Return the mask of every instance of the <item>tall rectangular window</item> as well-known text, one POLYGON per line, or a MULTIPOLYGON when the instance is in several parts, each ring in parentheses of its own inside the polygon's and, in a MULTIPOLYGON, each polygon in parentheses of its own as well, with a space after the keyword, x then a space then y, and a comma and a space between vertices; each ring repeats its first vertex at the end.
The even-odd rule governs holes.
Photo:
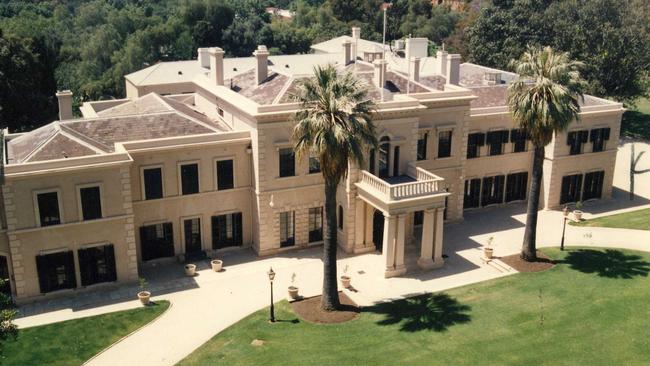
POLYGON ((283 148, 279 150, 279 177, 286 177, 295 176, 295 154, 292 148, 283 148))
POLYGON ((508 141, 509 131, 507 130, 500 130, 496 131, 492 131, 488 132, 486 137, 487 143, 489 147, 488 155, 492 156, 499 155, 503 154, 503 144, 508 141))
POLYGON ((59 207, 59 199, 57 191, 50 192, 42 193, 37 194, 37 201, 39 218, 40 222, 40 226, 45 226, 56 225, 61 223, 61 217, 59 207))
POLYGON ((526 200, 526 194, 527 182, 528 172, 522 172, 520 173, 515 173, 507 175, 506 188, 506 197, 505 201, 508 202, 520 200, 526 200))
POLYGON ((240 246, 243 244, 242 216, 241 212, 215 216, 212 217, 212 249, 219 249, 227 247, 240 246))
POLYGON ((157 167, 153 168, 143 168, 143 178, 144 196, 145 200, 158 199, 163 197, 162 169, 163 168, 157 167))
POLYGON ((465 181, 464 194, 464 201, 463 206, 466 210, 466 208, 476 208, 480 206, 481 181, 478 177, 474 179, 468 180, 465 181))
POLYGON ((309 236, 309 243, 323 241, 323 208, 321 207, 309 208, 309 220, 308 224, 309 236))
POLYGON ((443 158, 450 157, 451 155, 452 132, 451 130, 447 131, 443 131, 439 132, 438 137, 438 158, 443 158))
POLYGON ((560 204, 562 204, 580 201, 580 196, 582 185, 582 181, 583 177, 582 174, 575 174, 562 177, 561 193, 560 198, 560 204))
POLYGON ((505 182, 505 176, 501 175, 497 176, 487 177, 483 178, 482 187, 482 197, 481 201, 482 206, 484 206, 503 203, 503 198, 505 182))
POLYGON ((526 151, 527 134, 525 129, 521 128, 522 129, 512 129, 510 132, 510 141, 512 144, 514 153, 526 151))
POLYGON ((394 147, 393 166, 393 176, 399 176, 400 174, 400 146, 396 146, 394 147))
POLYGON ((309 159, 309 174, 312 174, 321 172, 321 169, 319 157, 314 152, 310 152, 309 159))
POLYGON ((190 164, 184 164, 180 166, 181 182, 181 191, 182 195, 186 195, 199 193, 199 168, 197 163, 190 164))
POLYGON ((570 147, 570 155, 577 155, 583 153, 583 144, 587 142, 589 134, 589 131, 585 130, 579 131, 573 131, 568 133, 567 138, 567 143, 570 147))
POLYGON ((594 129, 590 131, 590 140, 592 143, 592 152, 599 152, 605 150, 605 141, 609 140, 610 128, 600 128, 598 129, 594 129))
POLYGON ((418 138, 417 145, 417 159, 418 161, 422 160, 426 160, 427 148, 427 144, 428 134, 429 133, 425 132, 424 133, 420 133, 418 138))
POLYGON ((36 261, 39 284, 41 293, 46 293, 58 290, 74 288, 77 286, 75 274, 75 269, 74 256, 72 251, 65 251, 55 253, 40 255, 36 256, 36 261))
POLYGON ((98 246, 89 248, 79 249, 78 254, 82 286, 87 286, 98 283, 117 281, 116 270, 114 248, 112 244, 98 246))
POLYGON ((158 258, 174 256, 173 228, 172 223, 160 223, 158 224, 148 225, 140 227, 140 239, 142 260, 145 261, 158 258))
POLYGON ((202 247, 201 222, 201 218, 192 218, 183 220, 183 227, 185 247, 185 254, 194 254, 200 252, 202 247))
POLYGON ((280 223, 280 247, 287 247, 295 245, 295 211, 288 211, 286 212, 281 212, 279 217, 280 223))
POLYGON ((480 156, 480 147, 485 144, 485 133, 473 133, 468 135, 467 159, 476 158, 480 156))
POLYGON ((84 187, 79 189, 79 195, 81 203, 82 216, 83 220, 90 220, 97 219, 102 217, 101 196, 100 186, 94 186, 92 187, 84 187))
POLYGON ((589 172, 584 175, 584 185, 582 197, 583 200, 593 199, 602 197, 602 191, 604 179, 604 171, 597 171, 595 172, 589 172))
POLYGON ((216 162, 217 178, 217 190, 225 190, 234 188, 234 181, 233 160, 220 160, 216 162))

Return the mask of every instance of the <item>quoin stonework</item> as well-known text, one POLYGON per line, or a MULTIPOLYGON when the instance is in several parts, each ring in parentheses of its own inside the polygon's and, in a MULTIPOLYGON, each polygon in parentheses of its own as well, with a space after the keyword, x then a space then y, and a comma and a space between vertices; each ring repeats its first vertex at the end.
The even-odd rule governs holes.
MULTIPOLYGON (((399 41, 390 47, 363 39, 359 27, 350 34, 313 45, 311 54, 272 56, 263 45, 251 51, 251 57, 227 58, 219 47, 199 48, 197 60, 162 62, 125 76, 127 98, 83 103, 79 119, 72 114, 72 92, 57 92, 61 119, 27 133, 4 132, 5 177, 1 193, 0 274, 9 279, 11 293, 19 303, 61 295, 108 283, 135 282, 140 266, 166 260, 195 260, 237 248, 250 248, 262 256, 323 243, 323 182, 317 160, 307 157, 296 159, 291 144, 292 116, 299 106, 291 99, 299 80, 311 76, 316 65, 334 64, 342 72, 352 72, 368 86, 368 95, 378 104, 374 118, 379 146, 368 152, 364 167, 351 164, 348 176, 340 184, 337 195, 338 237, 341 249, 349 253, 382 252, 386 277, 399 276, 410 270, 404 263, 405 245, 420 246, 418 266, 427 270, 443 266, 443 224, 461 220, 465 211, 526 201, 533 153, 525 132, 514 125, 505 104, 507 86, 516 76, 512 73, 463 62, 459 56, 441 50, 429 57, 428 40, 417 37, 399 41)), ((610 198, 623 105, 587 95, 582 102, 581 121, 555 137, 545 152, 542 205, 547 210, 590 199, 610 198)))

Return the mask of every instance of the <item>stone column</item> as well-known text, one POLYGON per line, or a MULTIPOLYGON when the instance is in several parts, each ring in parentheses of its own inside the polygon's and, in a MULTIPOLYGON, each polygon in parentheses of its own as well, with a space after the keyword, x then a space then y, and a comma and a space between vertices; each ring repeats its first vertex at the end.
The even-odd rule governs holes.
POLYGON ((444 208, 436 208, 435 232, 434 257, 433 255, 434 263, 434 268, 438 268, 444 266, 444 259, 442 258, 443 244, 443 234, 444 212, 444 208))
POLYGON ((373 232, 374 216, 375 208, 370 205, 366 203, 365 208, 365 218, 364 239, 364 243, 366 247, 372 247, 374 252, 373 232))
POLYGON ((434 248, 434 229, 435 219, 434 210, 426 209, 424 213, 422 230, 421 247, 421 255, 417 262, 418 266, 423 269, 429 269, 434 268, 433 254, 434 248))
POLYGON ((397 221, 396 217, 385 214, 384 217, 384 227, 382 253, 385 259, 386 266, 385 273, 386 278, 395 276, 393 274, 395 270, 395 237, 397 226, 397 221))
POLYGON ((406 273, 406 268, 404 264, 405 251, 406 227, 405 223, 406 215, 402 214, 397 216, 397 231, 396 235, 395 258, 395 270, 402 274, 406 273))

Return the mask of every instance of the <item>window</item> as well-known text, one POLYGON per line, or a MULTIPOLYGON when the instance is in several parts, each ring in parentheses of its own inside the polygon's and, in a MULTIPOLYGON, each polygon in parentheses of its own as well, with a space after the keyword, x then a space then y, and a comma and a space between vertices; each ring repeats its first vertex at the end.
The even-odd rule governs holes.
POLYGON ((59 203, 58 192, 54 191, 51 192, 37 193, 37 207, 40 226, 47 226, 56 225, 61 223, 61 217, 59 203))
POLYGON ((438 158, 443 158, 450 157, 451 155, 452 130, 447 131, 443 131, 439 132, 438 137, 438 158))
POLYGON ((389 168, 390 168, 389 162, 390 158, 389 156, 390 152, 390 137, 385 136, 380 139, 379 150, 378 171, 379 177, 384 178, 390 176, 389 168))
POLYGON ((321 172, 320 161, 318 156, 312 151, 310 151, 309 160, 309 174, 312 174, 321 172))
POLYGON ((582 131, 578 131, 568 132, 567 143, 570 147, 570 155, 577 155, 583 153, 583 144, 587 142, 589 131, 585 130, 580 130, 582 131))
POLYGON ((522 172, 520 173, 515 173, 507 175, 506 188, 506 196, 505 201, 508 202, 520 200, 526 200, 526 194, 527 182, 528 172, 522 172))
POLYGON ((498 204, 503 203, 503 196, 504 190, 505 176, 501 175, 497 176, 487 177, 483 178, 482 187, 482 206, 485 206, 493 204, 498 204))
POLYGON ((601 128, 597 129, 590 130, 590 140, 592 143, 592 152, 599 152, 605 150, 605 143, 609 138, 610 132, 610 128, 601 128))
POLYGON ((426 157, 427 149, 427 145, 428 133, 424 132, 425 133, 420 133, 418 138, 417 145, 417 160, 426 160, 427 156, 426 157))
POLYGON ((117 281, 114 248, 112 244, 102 245, 78 250, 78 254, 81 279, 81 286, 87 286, 99 283, 117 281))
POLYGON ((0 280, 4 281, 0 287, 0 293, 3 293, 11 297, 11 289, 9 272, 8 261, 8 257, 0 255, 0 280))
POLYGON ((185 247, 185 254, 191 254, 201 252, 202 247, 201 226, 201 219, 197 217, 183 220, 183 228, 185 247))
POLYGON ((160 224, 149 225, 140 227, 140 235, 142 260, 145 261, 158 258, 174 256, 173 229, 172 223, 158 223, 160 224))
POLYGON ((216 216, 212 216, 212 249, 219 249, 227 247, 240 246, 243 244, 242 237, 242 213, 240 212, 216 216))
POLYGON ((420 210, 421 211, 415 211, 414 214, 413 225, 415 226, 419 226, 423 225, 424 217, 424 211, 420 210))
POLYGON ((369 173, 375 175, 375 149, 371 149, 369 153, 369 173))
POLYGON ((295 154, 292 148, 283 148, 279 150, 279 177, 286 177, 295 176, 295 154))
POLYGON ((598 171, 584 174, 584 185, 582 199, 585 200, 597 198, 602 198, 602 190, 604 178, 604 171, 598 171))
POLYGON ((513 145, 513 151, 514 153, 526 151, 527 134, 525 129, 512 129, 510 132, 510 141, 513 145))
POLYGON ((393 166, 393 176, 397 176, 400 175, 400 147, 395 145, 394 149, 393 166))
POLYGON ((465 181, 464 194, 464 199, 463 208, 467 209, 468 208, 476 208, 480 206, 481 179, 475 178, 476 179, 467 180, 465 181))
POLYGON ((323 241, 323 208, 321 207, 309 208, 309 220, 308 224, 309 236, 309 243, 323 241))
POLYGON ((144 194, 145 200, 158 199, 163 197, 162 167, 157 167, 153 168, 143 168, 143 184, 144 194))
POLYGON ((183 164, 180 166, 181 184, 181 194, 186 195, 199 193, 199 169, 197 163, 193 163, 191 164, 183 164))
POLYGON ((468 135, 468 139, 467 156, 468 159, 472 158, 476 158, 480 156, 480 147, 485 144, 485 133, 473 133, 468 135))
POLYGON ((295 245, 295 211, 288 211, 286 212, 280 212, 280 247, 287 247, 295 245))
POLYGON ((234 188, 234 183, 233 160, 220 160, 216 162, 217 178, 217 190, 225 190, 234 188))
POLYGON ((36 260, 39 283, 41 293, 46 293, 58 290, 65 289, 76 288, 76 283, 74 257, 72 250, 54 253, 41 255, 36 256, 36 260))
POLYGON ((100 186, 93 186, 91 187, 83 187, 79 188, 79 195, 83 220, 90 220, 97 219, 102 217, 101 195, 100 186))
POLYGON ((580 193, 582 185, 582 174, 575 174, 573 175, 569 175, 562 178, 561 194, 560 199, 560 204, 562 204, 580 201, 580 193))
POLYGON ((487 143, 489 147, 488 155, 492 156, 499 155, 503 154, 503 144, 508 142, 509 130, 500 130, 498 131, 492 131, 487 133, 486 138, 487 143))
POLYGON ((340 204, 338 207, 338 228, 339 230, 343 230, 344 220, 343 212, 343 208, 340 204))

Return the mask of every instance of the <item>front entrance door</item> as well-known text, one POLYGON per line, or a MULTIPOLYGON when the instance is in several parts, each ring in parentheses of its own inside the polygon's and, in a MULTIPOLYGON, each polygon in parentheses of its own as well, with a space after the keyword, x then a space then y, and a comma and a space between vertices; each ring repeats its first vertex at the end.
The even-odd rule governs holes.
POLYGON ((184 233, 185 247, 186 257, 191 255, 196 254, 201 252, 201 227, 200 218, 193 218, 184 220, 184 233))
POLYGON ((384 216, 382 212, 376 209, 373 216, 373 242, 377 251, 382 252, 383 241, 384 221, 384 216))

